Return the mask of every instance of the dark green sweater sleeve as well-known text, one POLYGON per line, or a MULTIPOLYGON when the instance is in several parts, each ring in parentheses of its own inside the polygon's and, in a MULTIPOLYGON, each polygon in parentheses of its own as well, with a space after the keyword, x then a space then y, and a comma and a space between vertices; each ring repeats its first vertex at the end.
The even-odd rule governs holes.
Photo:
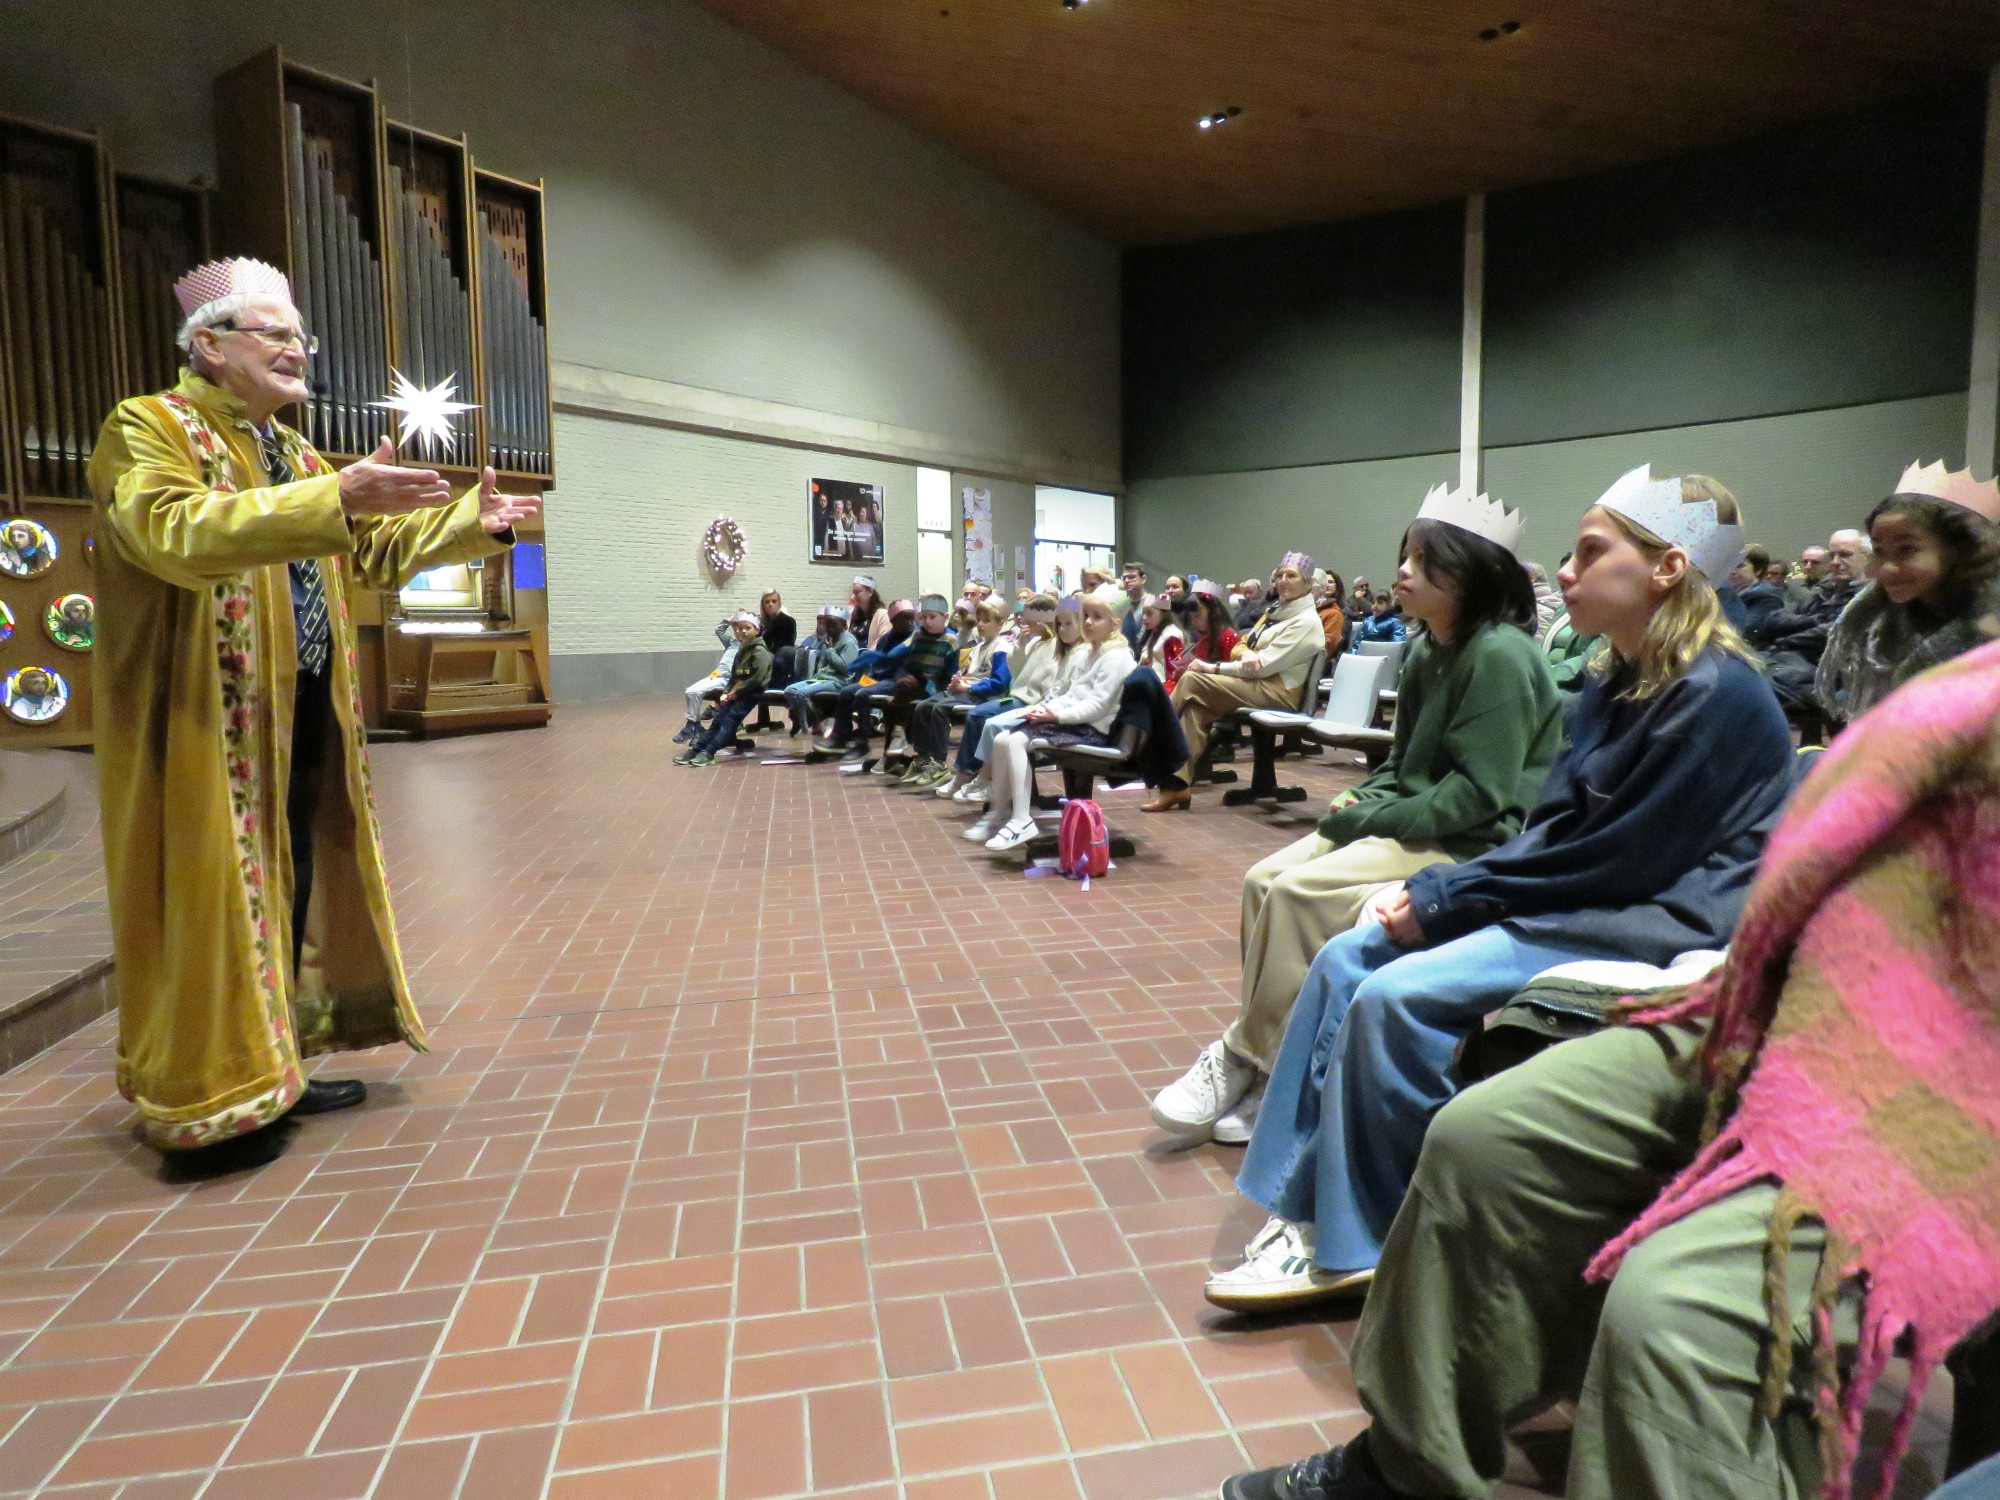
POLYGON ((1368 837, 1446 844, 1469 835, 1483 835, 1488 847, 1509 837, 1539 794, 1540 784, 1560 745, 1560 700, 1538 653, 1525 637, 1463 663, 1464 681, 1462 691, 1432 691, 1424 712, 1448 714, 1435 764, 1407 769, 1404 795, 1359 799, 1329 814, 1320 824, 1322 835, 1338 843, 1368 837))

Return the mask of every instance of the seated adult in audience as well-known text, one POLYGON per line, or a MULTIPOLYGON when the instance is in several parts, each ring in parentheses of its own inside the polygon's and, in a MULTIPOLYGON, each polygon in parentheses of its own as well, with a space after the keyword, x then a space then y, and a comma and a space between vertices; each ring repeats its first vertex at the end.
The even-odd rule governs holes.
POLYGON ((997 852, 1015 848, 1035 837, 1029 741, 1042 739, 1054 745, 1105 744, 1118 712, 1123 684, 1136 666, 1109 602, 1089 597, 1082 602, 1083 647, 1077 654, 1080 659, 1066 690, 1025 711, 1021 725, 999 732, 993 743, 991 800, 982 816, 962 836, 997 852))
POLYGON ((1778 614, 1783 613, 1786 607, 1783 589, 1767 581, 1766 574, 1771 565, 1768 549, 1753 543, 1745 548, 1743 558, 1730 570, 1728 588, 1741 616, 1739 623, 1732 614, 1731 619, 1746 636, 1761 632, 1761 627, 1778 614))
POLYGON ((690 743, 702 734, 701 717, 710 700, 719 696, 729 685, 731 671, 740 647, 734 627, 734 615, 721 620, 714 633, 723 647, 716 666, 703 678, 685 688, 686 716, 684 724, 674 737, 674 743, 690 743))
POLYGON ((1827 715, 1839 723, 1857 718, 1904 681, 1976 646, 1991 633, 1988 623, 2000 610, 2000 484, 1973 482, 1969 471, 1948 474, 1941 463, 1906 469, 1895 492, 1871 511, 1865 526, 1873 548, 1874 577, 1855 597, 1833 628, 1818 668, 1816 694, 1827 715))
POLYGON ((1368 579, 1364 576, 1357 575, 1351 587, 1348 603, 1348 612, 1351 620, 1358 621, 1367 617, 1373 612, 1374 593, 1368 579))
POLYGON ((1864 585, 1870 545, 1866 536, 1858 530, 1847 529, 1834 533, 1828 544, 1824 578, 1801 611, 1786 611, 1769 617, 1748 639, 1764 656, 1768 675, 1784 701, 1815 706, 1814 685, 1818 665, 1835 622, 1864 585))
POLYGON ((769 681, 772 659, 760 635, 764 619, 743 610, 731 622, 738 647, 726 687, 717 700, 717 710, 709 726, 684 753, 673 758, 676 765, 703 767, 711 765, 717 752, 732 745, 743 720, 758 701, 769 681))
POLYGON ((1803 609, 1825 577, 1828 551, 1824 546, 1814 545, 1803 549, 1796 571, 1788 576, 1785 586, 1786 610, 1795 613, 1803 609))
POLYGON ((1147 596, 1147 570, 1141 562, 1129 561, 1122 566, 1119 579, 1120 597, 1112 603, 1121 623, 1121 631, 1129 646, 1133 646, 1136 639, 1138 617, 1147 596))
POLYGON ((891 610, 881 597, 871 576, 865 574, 854 577, 849 603, 849 625, 864 650, 882 649, 882 640, 892 626, 891 610))
POLYGON ((1760 580, 1778 588, 1783 598, 1791 576, 1791 565, 1781 559, 1774 558, 1763 570, 1760 580))
POLYGON ((1096 598, 1102 601, 1116 613, 1124 595, 1117 583, 1113 582, 1107 569, 1095 563, 1087 563, 1080 568, 1078 596, 1083 599, 1096 598))
POLYGON ((912 712, 909 740, 913 755, 912 763, 901 779, 904 785, 935 786, 950 779, 953 773, 947 764, 953 707, 1007 700, 1010 687, 1010 638, 1004 634, 1011 616, 1006 604, 988 597, 977 604, 967 636, 969 640, 958 671, 947 681, 944 693, 917 704, 912 712))
POLYGON ((1543 565, 1533 560, 1522 563, 1530 583, 1535 605, 1536 621, 1534 631, 1537 639, 1542 638, 1563 610, 1560 590, 1549 581, 1543 565))
POLYGON ((1700 476, 1654 480, 1643 467, 1623 477, 1583 515, 1576 552, 1559 577, 1576 627, 1608 636, 1612 649, 1569 713, 1565 746, 1521 834, 1496 850, 1454 865, 1434 864, 1373 899, 1363 924, 1331 940, 1316 957, 1293 1010, 1237 1186, 1274 1216, 1251 1242, 1242 1265, 1210 1279, 1208 1297, 1226 1308, 1273 1308, 1321 1299, 1366 1285, 1408 1186, 1430 1115, 1454 1092, 1449 1069, 1462 1037, 1540 971, 1565 962, 1611 958, 1665 965, 1681 952, 1726 947, 1768 833, 1791 786, 1793 749, 1783 714, 1745 646, 1722 618, 1711 580, 1723 578, 1743 547, 1735 500, 1717 481, 1700 476))
POLYGON ((820 714, 815 701, 835 697, 850 680, 861 647, 849 625, 847 606, 829 604, 820 609, 813 645, 813 665, 806 679, 788 684, 784 690, 792 738, 807 734, 820 714))
POLYGON ((1351 633, 1351 649, 1357 650, 1362 644, 1404 642, 1407 638, 1407 624, 1399 610, 1393 591, 1385 590, 1373 596, 1369 615, 1356 622, 1351 633))
POLYGON ((1250 577, 1237 586, 1237 600, 1232 617, 1232 624, 1239 634, 1245 634, 1261 620, 1270 604, 1269 591, 1263 580, 1250 577))
POLYGON ((1137 615, 1140 629, 1133 647, 1137 662, 1153 669, 1165 685, 1178 679, 1180 663, 1186 648, 1186 635, 1174 617, 1170 607, 1164 599, 1147 597, 1137 615))
POLYGON ((1325 648, 1330 657, 1340 655, 1346 648, 1349 627, 1346 612, 1345 587, 1339 575, 1322 569, 1314 575, 1314 597, 1324 633, 1325 648))
POLYGON ((907 642, 916 630, 917 605, 911 600, 896 600, 884 612, 890 624, 875 649, 863 647, 857 654, 848 683, 835 697, 833 711, 824 721, 825 743, 815 745, 806 753, 809 761, 839 752, 846 736, 851 735, 853 719, 858 712, 864 722, 877 706, 873 700, 861 701, 872 689, 884 685, 876 675, 883 661, 907 642))
POLYGON ((1027 709, 1064 690, 1082 659, 1082 603, 1072 595, 1059 601, 1049 594, 1033 595, 1022 612, 1020 635, 1009 659, 1010 686, 1007 698, 973 707, 964 727, 954 761, 955 777, 937 793, 965 803, 989 801, 991 748, 997 734, 1023 721, 1027 709))
POLYGON ((1890 1479, 1936 1361, 2000 1309, 2000 1232, 1989 1184, 1997 1147, 1991 1082, 2000 1072, 1989 977, 2000 970, 2000 925, 1991 920, 2000 853, 2000 645, 1987 645, 1900 688, 1823 756, 1772 840, 1725 966, 1681 999, 1546 1051, 1449 1101, 1431 1124, 1411 1190, 1389 1236, 1355 1339, 1352 1368, 1371 1426, 1334 1451, 1224 1482, 1220 1500, 1475 1500, 1501 1482, 1510 1427, 1563 1399, 1578 1400, 1564 1493, 1571 1500, 1845 1497, 1872 1387, 1893 1354, 1911 1354, 1908 1394, 1883 1459, 1890 1479))
POLYGON ((1239 1012, 1220 1040, 1210 1043, 1187 1074, 1160 1092, 1151 1105, 1154 1122, 1182 1142, 1245 1143, 1291 1008, 1316 954, 1330 938, 1351 928, 1367 900, 1427 867, 1483 854, 1518 834, 1561 744, 1561 700, 1531 633, 1536 619, 1528 575, 1513 555, 1523 527, 1522 517, 1493 501, 1437 488, 1428 497, 1404 537, 1395 594, 1408 616, 1424 625, 1403 669, 1393 745, 1385 762, 1357 788, 1338 796, 1316 831, 1252 866, 1244 879, 1240 935, 1242 972, 1239 1012))
POLYGON ((766 592, 760 600, 761 638, 772 659, 769 687, 782 687, 793 681, 796 672, 795 655, 798 634, 796 620, 784 611, 780 590, 773 589, 766 592))
POLYGON ((1315 565, 1306 553, 1288 552, 1272 575, 1276 602, 1242 640, 1228 661, 1216 662, 1198 658, 1186 664, 1172 695, 1189 748, 1189 760, 1179 775, 1166 778, 1154 800, 1143 805, 1143 811, 1156 812, 1188 808, 1191 804, 1190 783, 1200 763, 1213 725, 1223 716, 1243 707, 1295 708, 1307 670, 1323 648, 1323 633, 1311 598, 1309 581, 1315 565))
POLYGON ((1170 610, 1177 611, 1190 595, 1190 581, 1181 575, 1169 575, 1158 594, 1170 610))
POLYGON ((1188 642, 1170 675, 1162 679, 1171 694, 1189 664, 1196 659, 1217 663, 1229 660, 1240 639, 1232 624, 1228 607, 1216 585, 1205 580, 1191 586, 1191 596, 1182 608, 1182 627, 1188 642))

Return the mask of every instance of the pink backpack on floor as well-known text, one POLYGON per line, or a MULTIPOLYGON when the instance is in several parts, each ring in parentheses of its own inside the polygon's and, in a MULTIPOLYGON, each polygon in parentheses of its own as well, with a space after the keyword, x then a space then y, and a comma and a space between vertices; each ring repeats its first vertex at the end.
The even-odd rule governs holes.
POLYGON ((1070 799, 1064 803, 1058 831, 1058 869, 1061 874, 1086 880, 1104 875, 1110 865, 1108 830, 1100 806, 1091 799, 1070 799))

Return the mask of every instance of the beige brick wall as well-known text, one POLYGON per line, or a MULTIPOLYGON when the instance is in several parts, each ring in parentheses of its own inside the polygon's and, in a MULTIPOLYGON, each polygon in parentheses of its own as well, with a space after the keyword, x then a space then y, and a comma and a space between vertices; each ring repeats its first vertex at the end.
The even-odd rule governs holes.
POLYGON ((813 477, 881 484, 886 516, 885 563, 873 569, 886 598, 911 594, 916 586, 915 467, 588 416, 558 414, 555 435, 560 474, 546 505, 551 649, 555 655, 713 650, 712 625, 734 607, 754 608, 766 587, 780 588, 788 609, 806 630, 820 604, 844 600, 856 566, 813 563, 808 556, 807 493, 813 477), (751 560, 731 580, 718 586, 703 564, 699 543, 710 522, 725 513, 747 534, 751 560))

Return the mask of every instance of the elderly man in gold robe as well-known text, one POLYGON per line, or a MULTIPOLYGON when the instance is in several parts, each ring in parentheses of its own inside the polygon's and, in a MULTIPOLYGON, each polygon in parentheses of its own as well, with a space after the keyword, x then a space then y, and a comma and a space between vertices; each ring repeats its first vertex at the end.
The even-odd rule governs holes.
POLYGON ((297 1117, 361 1103, 361 1082, 307 1079, 304 1060, 321 1053, 401 1042, 427 1048, 398 949, 371 792, 349 599, 355 591, 398 588, 423 569, 502 552, 537 502, 498 493, 492 472, 455 500, 437 472, 400 466, 386 438, 370 458, 336 472, 275 413, 305 399, 311 340, 280 272, 253 260, 198 267, 177 285, 188 366, 175 390, 123 401, 105 422, 89 470, 97 503, 96 742, 120 1011, 117 1086, 138 1107, 145 1135, 188 1175, 235 1170, 276 1159, 297 1117))

